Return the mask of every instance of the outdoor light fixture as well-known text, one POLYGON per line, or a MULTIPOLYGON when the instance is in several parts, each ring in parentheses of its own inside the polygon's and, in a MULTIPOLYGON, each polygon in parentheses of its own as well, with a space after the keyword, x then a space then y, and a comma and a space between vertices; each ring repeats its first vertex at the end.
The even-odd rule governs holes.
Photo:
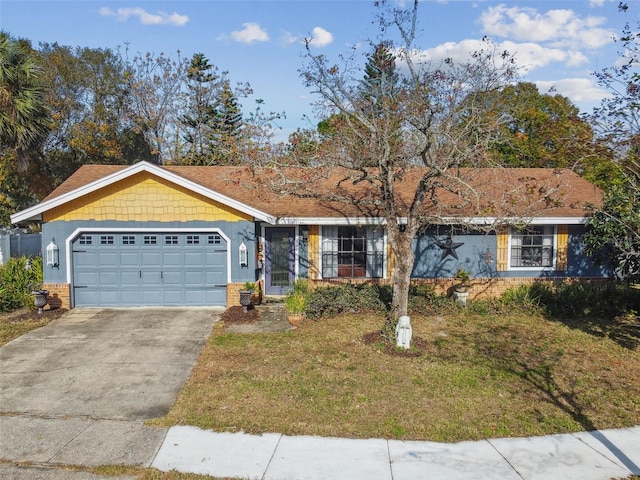
POLYGON ((248 266, 248 257, 247 248, 243 241, 239 247, 239 262, 240 266, 248 266))
POLYGON ((59 267, 59 248, 55 243, 55 239, 52 239, 50 243, 46 248, 46 264, 55 267, 59 267))
POLYGON ((303 227, 301 231, 302 237, 304 242, 307 242, 309 238, 309 228, 307 227, 303 227))

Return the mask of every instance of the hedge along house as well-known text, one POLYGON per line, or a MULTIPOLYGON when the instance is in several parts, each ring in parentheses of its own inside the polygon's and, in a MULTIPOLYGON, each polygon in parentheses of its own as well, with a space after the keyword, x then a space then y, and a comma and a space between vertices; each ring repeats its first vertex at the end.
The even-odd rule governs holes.
MULTIPOLYGON (((106 165, 84 165, 40 203, 10 217, 15 224, 42 222, 43 252, 49 253, 45 266, 43 288, 50 291, 51 304, 64 307, 169 306, 229 306, 239 304, 238 292, 245 282, 259 281, 266 295, 283 295, 299 277, 319 283, 371 281, 389 283, 396 260, 388 242, 384 219, 378 212, 358 207, 358 202, 349 205, 279 193, 268 185, 269 181, 248 167, 204 167, 158 166, 143 162, 130 166, 106 165)), ((471 295, 494 294, 521 282, 566 279, 604 278, 608 275, 581 252, 580 238, 584 231, 586 203, 599 203, 602 195, 595 187, 571 171, 544 169, 506 169, 497 177, 483 180, 482 188, 491 190, 487 197, 494 200, 508 189, 509 214, 526 229, 504 224, 490 232, 461 228, 456 218, 465 217, 465 224, 488 225, 497 219, 488 215, 470 215, 464 209, 450 213, 447 221, 432 226, 414 239, 415 262, 412 277, 417 281, 430 283, 443 292, 452 286, 457 269, 469 270, 474 280, 471 295), (524 189, 532 177, 561 187, 554 194, 563 199, 546 208, 543 215, 531 217, 529 198, 518 199, 514 184, 522 183, 524 189)), ((496 213, 496 201, 491 206, 481 205, 479 210, 496 213)), ((478 170, 473 176, 480 179, 488 172, 478 170)), ((319 189, 336 188, 328 184, 314 186, 319 189)))

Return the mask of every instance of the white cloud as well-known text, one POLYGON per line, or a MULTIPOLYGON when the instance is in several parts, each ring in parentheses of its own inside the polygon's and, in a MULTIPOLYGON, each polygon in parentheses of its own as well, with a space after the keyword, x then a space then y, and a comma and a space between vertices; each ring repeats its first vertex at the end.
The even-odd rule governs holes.
POLYGON ((607 92, 595 84, 594 81, 587 78, 568 78, 564 79, 549 81, 536 81, 534 82, 541 93, 547 93, 552 89, 557 93, 569 98, 574 104, 598 102, 607 96, 607 92))
POLYGON ((308 39, 310 45, 316 47, 323 47, 333 42, 333 35, 326 30, 320 27, 315 27, 312 31, 312 35, 310 39, 308 39))
POLYGON ((575 49, 584 48, 597 48, 609 43, 613 32, 601 27, 606 21, 606 17, 589 16, 582 18, 572 10, 566 9, 547 10, 544 14, 533 8, 521 7, 508 7, 501 4, 490 8, 483 12, 478 20, 484 33, 491 36, 514 39, 518 41, 545 42, 554 47, 567 47, 575 49))
MULTIPOLYGON (((581 52, 556 48, 548 48, 536 43, 529 42, 521 43, 505 41, 494 45, 498 52, 506 51, 515 56, 515 61, 523 73, 547 66, 555 62, 563 63, 567 66, 572 67, 588 63, 588 58, 581 52)), ((421 61, 439 63, 449 58, 457 62, 469 62, 473 53, 487 48, 487 44, 481 40, 465 40, 460 42, 450 42, 419 52, 415 57, 421 61)))
POLYGON ((605 1, 606 0, 590 0, 590 7, 600 7, 604 5, 605 1))
POLYGON ((181 15, 175 12, 171 14, 165 12, 159 11, 155 13, 150 13, 139 7, 131 8, 119 8, 116 10, 106 7, 99 8, 100 15, 105 16, 115 17, 117 21, 125 22, 131 17, 137 17, 142 25, 166 25, 183 26, 189 22, 189 17, 185 15, 181 15))
POLYGON ((301 41, 301 39, 292 33, 290 32, 285 32, 281 35, 280 40, 284 45, 290 45, 295 44, 301 41))
POLYGON ((250 22, 243 24, 244 29, 240 30, 231 32, 231 38, 234 40, 242 43, 265 42, 269 40, 269 36, 267 32, 257 23, 250 22))

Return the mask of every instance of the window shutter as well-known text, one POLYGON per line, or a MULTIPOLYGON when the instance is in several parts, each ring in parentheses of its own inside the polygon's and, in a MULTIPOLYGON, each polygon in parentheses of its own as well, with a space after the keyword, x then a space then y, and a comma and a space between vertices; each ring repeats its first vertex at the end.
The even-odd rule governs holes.
POLYGON ((497 233, 497 256, 496 267, 497 271, 506 271, 508 268, 508 229, 502 227, 497 233))
POLYGON ((380 227, 367 227, 367 243, 366 247, 367 253, 367 277, 379 278, 383 276, 383 256, 384 240, 383 229, 380 227))
POLYGON ((322 239, 322 272, 323 278, 334 278, 338 276, 338 263, 337 265, 338 257, 337 253, 338 251, 338 240, 337 238, 338 230, 337 226, 323 226, 322 231, 323 238, 322 239))
POLYGON ((557 244, 556 267, 556 271, 567 271, 567 263, 568 241, 569 236, 568 233, 568 225, 564 224, 557 226, 557 244))

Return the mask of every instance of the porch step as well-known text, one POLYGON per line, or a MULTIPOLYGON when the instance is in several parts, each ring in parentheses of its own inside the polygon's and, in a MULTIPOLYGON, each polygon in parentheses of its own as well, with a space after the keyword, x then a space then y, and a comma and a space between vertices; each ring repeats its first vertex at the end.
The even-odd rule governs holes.
POLYGON ((285 296, 283 295, 264 295, 262 301, 263 304, 283 304, 284 302, 285 296))

